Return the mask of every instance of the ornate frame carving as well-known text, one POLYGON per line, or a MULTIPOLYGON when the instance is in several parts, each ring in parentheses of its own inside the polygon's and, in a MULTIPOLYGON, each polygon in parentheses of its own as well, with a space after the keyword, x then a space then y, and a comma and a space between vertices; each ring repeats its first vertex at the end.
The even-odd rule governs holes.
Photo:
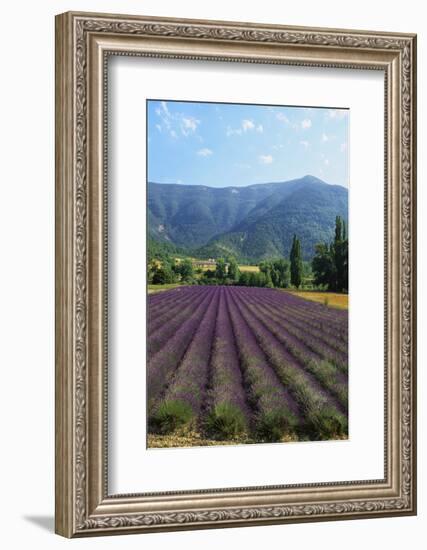
POLYGON ((56 532, 66 537, 139 532, 416 514, 416 444, 415 403, 416 213, 415 177, 416 173, 416 35, 261 25, 242 23, 169 19, 69 12, 56 17, 56 435, 56 532), (386 418, 385 479, 356 482, 134 495, 108 495, 106 480, 105 308, 104 264, 106 260, 104 197, 106 140, 103 129, 106 113, 105 59, 109 54, 178 57, 197 59, 375 69, 385 72, 386 170, 386 366, 386 418))

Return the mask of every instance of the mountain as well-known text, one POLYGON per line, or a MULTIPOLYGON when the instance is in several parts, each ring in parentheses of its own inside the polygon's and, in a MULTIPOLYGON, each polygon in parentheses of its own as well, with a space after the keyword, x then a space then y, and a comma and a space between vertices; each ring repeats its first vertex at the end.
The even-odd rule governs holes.
POLYGON ((148 216, 149 228, 151 236, 160 240, 172 242, 177 245, 192 248, 204 245, 213 237, 223 232, 231 230, 236 224, 240 222, 265 198, 272 193, 274 187, 278 184, 259 184, 246 187, 237 187, 215 188, 205 186, 174 184, 159 184, 149 182, 148 187, 148 216))
POLYGON ((162 242, 167 242, 191 250, 196 257, 216 257, 231 254, 242 260, 253 261, 274 257, 289 256, 293 235, 297 234, 301 241, 304 260, 313 257, 315 244, 320 241, 330 241, 333 237, 335 218, 338 214, 347 221, 348 215, 348 192, 346 188, 328 184, 312 176, 307 176, 292 181, 257 184, 244 187, 213 188, 204 186, 192 186, 177 184, 166 184, 148 183, 148 210, 150 238, 162 242))

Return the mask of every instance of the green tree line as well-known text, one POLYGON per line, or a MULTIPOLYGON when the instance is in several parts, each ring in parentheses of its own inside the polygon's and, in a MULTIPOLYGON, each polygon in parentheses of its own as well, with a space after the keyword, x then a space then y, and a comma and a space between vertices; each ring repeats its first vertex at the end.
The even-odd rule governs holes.
POLYGON ((316 247, 316 253, 312 261, 312 265, 314 276, 314 281, 316 285, 326 286, 328 290, 343 292, 348 291, 348 241, 347 230, 345 222, 340 216, 336 216, 335 235, 333 242, 329 243, 319 243, 316 247))
POLYGON ((315 248, 316 252, 311 264, 302 261, 301 243, 297 235, 294 234, 289 260, 282 258, 262 261, 258 264, 259 272, 240 271, 236 258, 232 256, 216 259, 215 268, 204 271, 200 268, 194 269, 191 259, 185 258, 178 262, 163 248, 151 248, 148 257, 148 284, 157 284, 183 283, 188 284, 221 285, 234 285, 276 288, 302 287, 304 281, 309 275, 314 274, 314 285, 334 291, 344 292, 348 290, 348 242, 346 222, 338 215, 335 222, 335 233, 334 240, 330 243, 318 243, 315 248))
POLYGON ((276 287, 285 288, 289 287, 290 279, 289 262, 285 259, 264 261, 259 264, 259 272, 240 271, 239 267, 235 258, 229 257, 226 262, 223 258, 217 259, 216 270, 208 270, 204 272, 200 280, 201 284, 232 284, 242 286, 267 287, 272 288, 276 287))
POLYGON ((171 256, 164 255, 161 260, 157 258, 151 260, 148 265, 148 271, 147 275, 148 279, 148 284, 167 284, 181 282, 189 284, 193 284, 196 282, 194 276, 194 271, 192 263, 189 259, 185 259, 178 263, 171 256))

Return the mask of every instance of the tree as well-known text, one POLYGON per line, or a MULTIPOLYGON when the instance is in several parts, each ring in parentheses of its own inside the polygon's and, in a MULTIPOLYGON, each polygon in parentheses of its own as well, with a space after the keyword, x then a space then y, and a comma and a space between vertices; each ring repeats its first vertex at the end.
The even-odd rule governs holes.
POLYGON ((262 275, 263 275, 265 279, 265 283, 261 286, 264 286, 268 288, 274 288, 274 285, 272 281, 271 272, 269 271, 268 270, 265 274, 261 273, 259 274, 262 275))
POLYGON ((302 268, 301 247, 299 239, 294 235, 292 246, 290 254, 290 262, 291 284, 298 288, 301 286, 302 280, 302 268))
POLYGON ((312 267, 314 274, 314 281, 316 285, 327 286, 329 290, 332 290, 331 286, 333 286, 336 276, 334 260, 331 251, 331 247, 325 243, 320 243, 315 246, 316 253, 312 261, 312 267))
POLYGON ((230 257, 229 260, 228 271, 228 275, 227 273, 228 279, 229 279, 234 282, 239 280, 240 272, 236 259, 234 257, 230 257))
POLYGON ((152 280, 153 284, 168 284, 176 282, 175 274, 171 268, 169 263, 165 262, 162 266, 158 267, 154 273, 152 280))
POLYGON ((285 288, 289 287, 290 281, 290 269, 289 262, 285 259, 278 259, 273 264, 274 271, 273 281, 274 286, 281 288, 285 288))
POLYGON ((188 259, 184 259, 179 265, 179 272, 183 281, 189 281, 193 279, 194 273, 192 261, 188 259))
POLYGON ((260 286, 260 283, 259 274, 255 272, 251 272, 249 276, 249 284, 248 286, 256 287, 260 286))
POLYGON ((226 264, 223 258, 219 258, 216 263, 215 276, 219 281, 223 281, 225 280, 227 275, 226 268, 226 264))
POLYGON ((345 225, 343 228, 343 221, 340 216, 336 216, 335 236, 333 248, 336 277, 333 285, 334 289, 342 291, 345 287, 345 244, 343 238, 343 230, 345 233, 345 225))
POLYGON ((250 278, 250 274, 247 272, 241 272, 239 278, 239 285, 244 286, 249 286, 250 278))
POLYGON ((336 216, 334 241, 328 245, 327 243, 319 243, 316 247, 316 254, 312 261, 312 267, 314 274, 315 284, 327 285, 328 290, 341 291, 348 291, 348 245, 347 230, 345 222, 340 216, 336 216))
POLYGON ((148 263, 147 268, 147 280, 148 284, 152 284, 153 282, 153 278, 156 272, 158 267, 158 262, 153 259, 148 263))
POLYGON ((217 283, 216 274, 215 276, 215 271, 207 269, 206 272, 205 270, 199 280, 199 284, 208 285, 216 285, 217 283))
POLYGON ((349 286, 348 281, 348 239, 343 240, 343 275, 342 280, 343 290, 349 291, 348 290, 349 286))

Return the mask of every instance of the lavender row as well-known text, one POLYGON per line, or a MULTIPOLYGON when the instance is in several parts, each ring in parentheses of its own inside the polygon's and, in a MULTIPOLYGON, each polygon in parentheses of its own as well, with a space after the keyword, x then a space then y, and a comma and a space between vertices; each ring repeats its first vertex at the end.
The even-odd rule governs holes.
POLYGON ((161 311, 153 310, 149 307, 148 314, 148 331, 149 335, 153 334, 158 329, 176 317, 178 313, 192 304, 194 305, 197 300, 205 294, 199 291, 190 294, 186 293, 179 297, 165 303, 161 311))
POLYGON ((226 292, 226 300, 228 309, 243 371, 245 380, 250 389, 250 395, 254 403, 255 415, 255 428, 257 435, 264 439, 271 440, 281 439, 284 435, 292 433, 299 424, 298 417, 299 409, 289 392, 280 381, 267 359, 265 354, 261 349, 251 329, 243 317, 230 293, 226 292))
MULTIPOLYGON (((194 301, 187 301, 184 307, 180 308, 178 313, 166 323, 159 326, 149 334, 148 343, 148 356, 151 357, 161 350, 182 324, 200 304, 202 304, 207 301, 212 294, 213 291, 207 291, 197 296, 194 301)), ((148 322, 150 326, 150 317, 148 322)))
POLYGON ((219 299, 219 293, 215 292, 213 297, 197 330, 161 402, 154 412, 153 417, 153 423, 158 425, 162 431, 167 432, 169 428, 181 427, 185 424, 194 423, 198 419, 203 402, 205 398, 208 381, 208 374, 210 355, 210 348, 214 335, 219 299), (170 404, 174 402, 180 402, 179 407, 170 404))
POLYGON ((148 295, 149 301, 153 306, 158 304, 160 305, 164 299, 166 299, 172 296, 178 291, 180 291, 188 289, 190 287, 184 286, 181 286, 166 290, 162 290, 159 292, 149 293, 148 295))
POLYGON ((348 311, 336 308, 331 308, 315 301, 311 301, 284 291, 275 289, 265 289, 266 293, 270 295, 276 302, 285 305, 285 306, 294 308, 300 312, 308 315, 319 320, 324 321, 330 324, 334 324, 339 327, 346 323, 347 319, 347 312, 348 311))
POLYGON ((319 330, 337 342, 337 345, 348 346, 348 315, 346 311, 345 317, 338 320, 325 319, 325 318, 317 316, 315 311, 311 311, 308 309, 302 310, 296 306, 292 306, 288 304, 283 304, 276 300, 272 295, 269 299, 275 302, 277 306, 290 313, 311 328, 319 330))
POLYGON ((166 313, 180 304, 184 304, 187 302, 192 300, 199 295, 201 295, 203 291, 198 286, 196 291, 191 292, 188 288, 178 289, 172 294, 167 297, 161 304, 157 304, 153 305, 149 299, 148 304, 148 313, 152 320, 156 320, 162 317, 166 313))
POLYGON ((330 347, 340 353, 345 361, 348 353, 348 346, 346 342, 336 337, 336 331, 332 328, 325 330, 325 325, 319 327, 309 322, 309 320, 301 316, 294 310, 286 306, 281 308, 274 299, 264 296, 262 298, 264 303, 272 307, 281 317, 285 318, 295 326, 295 327, 305 331, 309 328, 310 334, 315 337, 321 340, 330 347))
POLYGON ((274 322, 274 318, 266 309, 259 305, 255 305, 250 301, 247 306, 257 318, 295 358, 300 363, 303 368, 307 370, 317 379, 321 386, 337 398, 341 406, 346 410, 348 405, 348 400, 347 383, 333 365, 324 360, 320 360, 317 356, 306 349, 298 338, 278 324, 274 322))
POLYGON ((208 412, 206 420, 206 430, 214 437, 232 437, 247 432, 250 427, 250 410, 248 406, 239 363, 239 359, 233 336, 232 328, 225 301, 226 288, 219 287, 219 303, 214 342, 212 350, 211 363, 211 373, 208 412))
POLYGON ((346 340, 347 336, 347 330, 348 314, 346 310, 333 309, 318 303, 301 298, 292 294, 274 289, 267 289, 265 296, 275 302, 278 306, 286 308, 287 311, 291 311, 303 320, 313 326, 327 330, 333 329, 333 334, 338 337, 346 340))
POLYGON ((306 346, 306 355, 310 356, 310 359, 316 361, 326 360, 332 363, 338 368, 344 372, 348 372, 348 363, 347 354, 340 352, 332 348, 318 337, 312 333, 297 327, 293 320, 288 318, 279 311, 276 307, 269 304, 261 297, 261 299, 257 293, 253 293, 249 299, 253 303, 263 308, 266 318, 271 317, 284 328, 288 336, 292 335, 300 347, 306 346))
POLYGON ((334 326, 339 329, 346 326, 348 317, 348 311, 335 308, 331 308, 317 302, 307 300, 293 294, 275 289, 266 289, 277 302, 289 307, 295 308, 297 310, 302 314, 306 314, 310 317, 334 326))
POLYGON ((171 319, 173 319, 174 315, 184 307, 188 305, 190 301, 195 299, 197 297, 195 296, 190 297, 186 296, 179 296, 181 297, 172 299, 166 303, 158 310, 151 307, 148 308, 148 330, 149 334, 153 333, 156 330, 171 319))
POLYGON ((244 300, 240 299, 235 290, 230 290, 232 296, 236 298, 236 302, 241 313, 254 335, 280 380, 289 390, 303 412, 304 429, 314 438, 330 437, 347 432, 347 419, 339 410, 334 403, 334 399, 320 387, 312 375, 304 371, 294 358, 281 344, 277 339, 254 315, 245 304, 244 300))
POLYGON ((205 313, 214 297, 214 293, 207 292, 204 299, 194 311, 193 314, 183 321, 178 329, 167 341, 160 351, 153 356, 149 361, 147 367, 148 374, 147 378, 149 410, 151 410, 163 389, 167 386, 172 376, 183 357, 205 313))
POLYGON ((321 303, 312 301, 308 301, 303 297, 286 292, 278 291, 276 289, 272 289, 273 293, 278 293, 281 297, 281 299, 291 305, 294 305, 303 309, 308 309, 315 312, 320 316, 334 320, 338 321, 347 318, 347 311, 341 309, 331 308, 321 303))
POLYGON ((197 286, 180 286, 168 291, 164 291, 154 294, 148 294, 148 301, 149 309, 160 314, 161 310, 162 311, 172 303, 176 302, 178 300, 184 299, 193 296, 197 293, 203 292, 203 287, 197 286))

